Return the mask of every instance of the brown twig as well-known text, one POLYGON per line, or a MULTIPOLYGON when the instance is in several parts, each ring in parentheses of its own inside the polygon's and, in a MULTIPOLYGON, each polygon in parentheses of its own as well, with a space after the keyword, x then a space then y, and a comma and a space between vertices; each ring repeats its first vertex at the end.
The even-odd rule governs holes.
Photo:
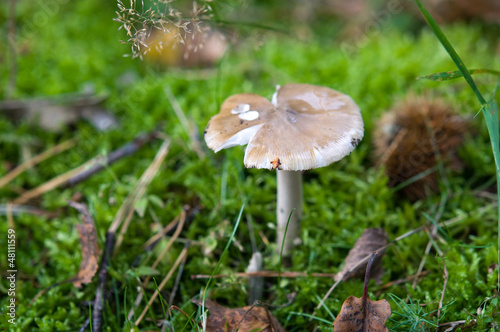
POLYGON ((145 144, 158 137, 158 132, 152 132, 150 133, 141 135, 136 138, 131 142, 110 153, 106 156, 104 161, 96 164, 68 180, 66 184, 67 187, 71 187, 85 180, 94 174, 102 170, 106 167, 123 158, 129 156, 133 154, 140 148, 145 144))
POLYGON ((410 276, 406 278, 400 279, 393 281, 387 283, 379 287, 379 290, 381 290, 389 288, 395 285, 406 283, 416 278, 424 277, 430 273, 430 271, 424 271, 419 274, 420 275, 417 274, 410 276))
POLYGON ((4 187, 16 177, 28 169, 45 160, 74 146, 76 142, 73 138, 57 145, 26 161, 20 165, 15 168, 0 179, 0 188, 4 187))
MULTIPOLYGON (((264 277, 269 278, 273 277, 294 278, 306 277, 323 278, 333 278, 338 274, 332 273, 307 273, 303 272, 283 271, 281 273, 274 271, 259 271, 257 272, 245 272, 230 274, 221 274, 215 275, 211 278, 241 277, 243 278, 264 277)), ((198 275, 191 275, 191 279, 208 279, 212 275, 200 274, 198 275)))
MULTIPOLYGON (((99 170, 103 169, 104 165, 109 165, 108 157, 99 156, 65 173, 54 178, 35 188, 24 193, 20 196, 12 201, 13 204, 23 204, 29 200, 39 196, 60 186, 67 184, 73 185, 84 180, 99 170), (86 177, 82 177, 82 173, 86 175, 86 177), (93 172, 89 172, 92 168, 93 172), (77 181, 73 180, 76 177, 77 181)), ((136 151, 141 145, 136 145, 135 141, 121 148, 116 151, 121 151, 119 157, 115 156, 112 162, 129 155, 136 151)), ((146 143, 142 140, 142 136, 137 139, 142 141, 140 142, 146 143)), ((157 136, 150 134, 151 135, 150 139, 157 136)))
POLYGON ((13 215, 24 214, 22 213, 29 214, 39 216, 44 216, 48 218, 55 218, 60 214, 57 212, 50 212, 36 207, 23 205, 14 205, 10 203, 5 204, 0 204, 0 215, 8 215, 9 212, 13 215))

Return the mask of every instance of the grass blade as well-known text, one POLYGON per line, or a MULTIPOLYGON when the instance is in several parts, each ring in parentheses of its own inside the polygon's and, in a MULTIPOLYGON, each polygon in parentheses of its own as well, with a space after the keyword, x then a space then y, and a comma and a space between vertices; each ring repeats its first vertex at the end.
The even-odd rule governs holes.
MULTIPOLYGON (((423 76, 417 77, 417 80, 424 79, 430 80, 433 81, 446 81, 460 78, 464 76, 461 71, 447 71, 445 72, 440 72, 427 75, 423 76)), ((496 76, 500 76, 500 71, 493 70, 489 69, 470 69, 468 71, 470 75, 486 73, 496 75, 496 76)))
MULTIPOLYGON (((488 103, 478 89, 469 71, 440 28, 432 16, 422 4, 420 0, 415 0, 418 7, 433 32, 452 59, 470 87, 472 89, 481 105, 481 109, 485 118, 490 138, 495 162, 497 186, 497 202, 500 202, 500 157, 499 136, 498 113, 498 107, 495 100, 493 99, 488 103)), ((498 221, 497 225, 498 247, 498 262, 500 266, 500 205, 499 203, 497 213, 498 221)), ((498 270, 498 288, 500 291, 500 267, 498 270)))

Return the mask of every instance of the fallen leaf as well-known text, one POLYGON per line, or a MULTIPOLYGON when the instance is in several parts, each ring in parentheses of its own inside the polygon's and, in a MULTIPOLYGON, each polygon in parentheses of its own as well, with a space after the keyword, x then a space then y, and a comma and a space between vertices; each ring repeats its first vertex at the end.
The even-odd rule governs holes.
POLYGON ((366 266, 363 295, 361 298, 350 296, 344 301, 340 312, 333 323, 334 327, 333 332, 388 332, 388 329, 385 325, 386 320, 391 316, 391 309, 389 303, 384 299, 377 301, 370 300, 368 293, 368 285, 372 267, 380 253, 376 251, 371 254, 366 266))
MULTIPOLYGON (((211 300, 207 299, 205 302, 205 307, 210 313, 207 319, 206 328, 206 332, 231 332, 235 331, 242 332, 286 332, 275 317, 264 307, 248 306, 233 309, 225 307, 211 300)), ((203 302, 199 299, 192 299, 191 301, 200 307, 203 302)))
MULTIPOLYGON (((363 234, 358 239, 353 247, 349 252, 345 260, 345 266, 335 277, 335 282, 340 280, 344 281, 356 277, 360 277, 364 275, 364 272, 367 266, 367 262, 359 265, 359 262, 376 250, 386 245, 388 236, 384 229, 380 228, 369 228, 364 230, 363 234)), ((379 280, 383 273, 383 271, 380 262, 385 250, 381 250, 377 256, 374 263, 374 268, 372 273, 374 280, 379 280)))
POLYGON ((334 326, 334 332, 346 332, 350 331, 363 332, 382 332, 389 331, 385 324, 386 320, 391 316, 391 309, 387 300, 383 299, 379 301, 373 301, 366 297, 366 305, 363 304, 363 298, 358 298, 354 296, 349 296, 343 304, 340 312, 333 324, 334 326))
POLYGON ((68 202, 70 206, 77 210, 82 214, 83 220, 82 224, 76 226, 80 240, 82 258, 78 274, 65 282, 72 282, 75 287, 80 288, 84 284, 90 283, 97 270, 98 266, 99 251, 97 239, 97 234, 94 222, 85 204, 73 202, 68 202))

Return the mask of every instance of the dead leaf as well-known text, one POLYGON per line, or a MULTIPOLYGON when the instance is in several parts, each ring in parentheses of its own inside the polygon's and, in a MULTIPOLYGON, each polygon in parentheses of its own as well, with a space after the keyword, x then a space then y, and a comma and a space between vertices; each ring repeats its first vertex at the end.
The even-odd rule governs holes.
POLYGON ((75 287, 80 288, 82 284, 90 283, 97 270, 98 266, 99 251, 97 239, 97 234, 94 222, 85 204, 73 202, 68 202, 70 206, 76 209, 82 214, 83 220, 82 224, 76 226, 80 240, 82 258, 78 274, 74 277, 66 281, 68 282, 72 282, 75 287))
MULTIPOLYGON (((235 331, 242 332, 286 332, 275 317, 264 307, 248 306, 233 309, 225 307, 211 300, 207 299, 205 302, 205 308, 207 308, 210 313, 207 320, 206 332, 231 332, 235 331)), ((199 299, 192 299, 191 301, 200 307, 203 302, 199 299)))
MULTIPOLYGON (((335 282, 340 280, 345 281, 352 278, 363 276, 368 262, 358 265, 359 262, 376 250, 386 245, 388 236, 384 229, 380 228, 369 228, 364 230, 363 234, 358 239, 346 258, 344 267, 335 277, 335 282)), ((375 280, 379 280, 383 273, 383 270, 380 263, 382 257, 384 253, 384 250, 380 250, 375 260, 372 275, 375 280)))
POLYGON ((391 309, 387 300, 373 301, 366 297, 366 311, 363 302, 363 298, 358 298, 354 296, 350 296, 345 301, 342 306, 341 310, 334 322, 334 332, 346 332, 350 331, 363 332, 367 331, 372 332, 384 332, 389 331, 385 324, 386 320, 391 316, 391 309))
POLYGON ((352 296, 348 297, 343 304, 340 312, 333 323, 334 327, 334 332, 387 332, 389 331, 385 324, 386 320, 391 316, 391 309, 389 304, 385 299, 378 301, 371 301, 368 295, 368 285, 372 267, 379 255, 378 250, 371 253, 366 266, 366 270, 365 274, 363 296, 359 298, 352 296))

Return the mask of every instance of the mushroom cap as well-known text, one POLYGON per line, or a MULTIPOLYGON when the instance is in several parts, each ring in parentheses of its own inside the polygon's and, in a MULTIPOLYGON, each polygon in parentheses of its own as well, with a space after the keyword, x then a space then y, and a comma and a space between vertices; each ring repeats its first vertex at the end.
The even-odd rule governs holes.
POLYGON ((220 112, 209 121, 204 136, 208 147, 217 152, 225 148, 247 144, 244 160, 246 168, 260 168, 288 170, 304 170, 326 166, 341 159, 347 155, 356 147, 363 137, 364 132, 363 123, 359 108, 350 97, 330 88, 306 84, 287 84, 277 90, 272 103, 265 98, 255 94, 245 93, 232 96, 226 99, 222 105, 220 112))

